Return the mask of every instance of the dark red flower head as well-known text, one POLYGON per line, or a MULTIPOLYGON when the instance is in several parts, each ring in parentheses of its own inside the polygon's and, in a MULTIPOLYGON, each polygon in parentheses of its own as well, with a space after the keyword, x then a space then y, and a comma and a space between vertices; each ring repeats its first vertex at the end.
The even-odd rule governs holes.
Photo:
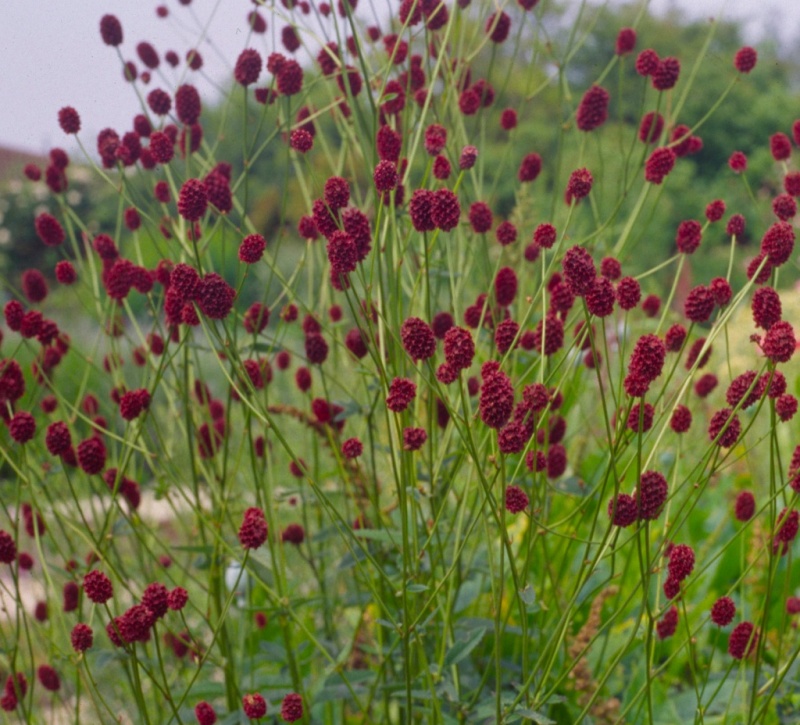
POLYGON ((633 496, 623 493, 619 493, 617 497, 610 500, 608 506, 608 514, 615 526, 626 527, 634 523, 638 517, 638 509, 636 501, 633 496))
POLYGON ((748 73, 755 67, 757 60, 757 51, 748 45, 739 49, 736 53, 734 59, 734 67, 741 73, 748 73))
POLYGON ((626 310, 634 309, 638 305, 641 298, 641 290, 639 282, 634 277, 624 277, 618 283, 615 291, 615 295, 621 309, 626 310))
POLYGON ((685 254, 692 254, 700 245, 702 234, 702 226, 695 220, 685 220, 679 223, 676 235, 676 245, 679 252, 685 254))
POLYGON ((728 652, 731 657, 737 660, 742 660, 751 654, 756 648, 758 640, 758 633, 751 622, 745 621, 737 625, 732 632, 729 639, 728 652))
POLYGON ((694 552, 690 546, 683 544, 679 544, 672 547, 669 554, 669 560, 668 569, 670 577, 680 582, 689 576, 694 568, 695 560, 695 556, 694 552))
POLYGON ((237 60, 234 70, 234 79, 241 85, 245 87, 254 83, 257 81, 261 71, 263 61, 261 56, 256 50, 248 48, 242 51, 237 60))
POLYGON ((242 242, 239 249, 239 260, 247 264, 253 264, 257 262, 261 259, 266 248, 266 240, 259 234, 252 234, 245 237, 242 242))
POLYGON ((789 322, 783 321, 779 321, 772 325, 764 337, 761 346, 765 356, 774 362, 788 362, 792 357, 796 348, 796 340, 793 328, 789 322))
POLYGON ((283 699, 281 706, 281 718, 286 722, 294 722, 303 718, 303 703, 302 698, 299 694, 293 693, 288 693, 283 699))
POLYGON ((244 695, 242 699, 244 714, 249 718, 255 720, 262 718, 266 715, 267 709, 267 704, 263 697, 257 693, 244 695))
POLYGON ((389 386, 389 391, 386 400, 386 404, 388 409, 394 412, 400 412, 404 411, 416 396, 416 386, 410 379, 397 377, 393 379, 389 386))
POLYGON ((516 128, 518 122, 517 113, 513 108, 507 108, 502 111, 501 116, 500 124, 502 129, 508 131, 516 128))
POLYGON ((83 586, 86 596, 93 602, 97 604, 104 604, 113 597, 113 587, 111 581, 104 573, 97 570, 92 570, 84 576, 83 586))
POLYGON ((635 64, 636 72, 642 76, 652 76, 658 68, 660 61, 658 54, 653 49, 645 49, 638 54, 635 64))
POLYGON ((439 189, 434 193, 431 211, 431 219, 437 228, 445 232, 450 231, 457 226, 460 215, 460 204, 457 195, 448 189, 439 189))
POLYGON ((505 508, 509 513, 516 514, 527 509, 529 502, 529 498, 525 491, 518 486, 511 485, 506 488, 505 499, 505 508))
POLYGON ((726 209, 726 206, 724 201, 720 199, 715 199, 706 206, 705 215, 708 221, 712 223, 720 220, 724 214, 726 209))
POLYGON ((194 708, 195 717, 199 725, 215 725, 217 722, 217 716, 215 711, 209 703, 205 701, 201 701, 194 708))
POLYGON ((663 130, 664 122, 663 116, 655 112, 648 112, 643 118, 640 125, 638 136, 640 140, 645 143, 655 143, 660 137, 663 130))
POLYGON ((666 176, 671 172, 674 167, 676 159, 676 153, 670 148, 666 147, 656 148, 647 160, 645 166, 645 180, 656 185, 661 184, 666 176))
POLYGON ((624 383, 626 391, 631 397, 640 397, 646 393, 650 385, 661 373, 666 356, 666 348, 663 342, 658 336, 652 334, 642 335, 635 344, 624 383))
POLYGON ((11 564, 17 559, 17 549, 16 544, 11 534, 3 530, 0 530, 0 563, 11 564))
POLYGON ((773 134, 770 138, 770 150, 773 157, 776 161, 782 161, 790 158, 792 150, 791 141, 786 134, 780 132, 773 134))
POLYGON ((154 47, 149 43, 144 41, 137 44, 136 48, 137 54, 144 65, 148 68, 152 70, 156 69, 160 63, 160 59, 158 54, 154 47))
POLYGON ((486 31, 489 35, 490 39, 495 43, 503 43, 507 39, 511 25, 511 18, 504 12, 498 12, 489 16, 486 23, 486 31))
POLYGON ((542 168, 542 160, 539 154, 535 153, 530 153, 523 158, 518 171, 518 180, 523 183, 534 181, 540 173, 542 168))
MULTIPOLYGON (((281 95, 286 96, 290 96, 295 95, 302 90, 303 80, 303 69, 297 61, 290 59, 283 62, 276 75, 277 88, 281 95)), ((352 88, 354 84, 353 80, 348 73, 352 88)), ((353 88, 353 96, 358 93, 353 88)))
POLYGON ((510 267, 502 267, 498 272, 495 278, 494 286, 495 290, 495 298, 498 305, 502 307, 507 307, 511 305, 516 297, 518 286, 518 280, 516 272, 510 267))
POLYGON ((640 478, 635 497, 637 504, 638 517, 643 520, 654 520, 659 516, 668 496, 668 487, 666 479, 661 473, 654 471, 645 471, 640 478))
POLYGON ((105 445, 101 439, 97 437, 92 437, 83 441, 78 445, 76 453, 79 466, 85 472, 90 475, 98 474, 103 470, 106 460, 106 449, 105 445))
POLYGON ((652 75, 652 85, 656 90, 663 91, 673 88, 677 82, 680 72, 680 63, 677 58, 672 57, 668 57, 661 60, 652 75))
POLYGON ((562 261, 562 266, 565 278, 571 292, 578 296, 584 295, 592 289, 597 273, 592 257, 586 249, 576 245, 567 251, 562 261))
POLYGON ((507 423, 513 411, 514 393, 510 380, 506 374, 498 368, 498 364, 494 362, 488 362, 483 365, 481 376, 483 380, 481 387, 479 408, 482 421, 491 428, 500 429, 507 423))
POLYGON ((581 168, 572 172, 568 181, 565 198, 568 204, 573 201, 577 202, 586 197, 590 193, 593 183, 593 177, 589 170, 585 168, 581 168))
POLYGON ((58 113, 58 121, 61 128, 66 134, 76 134, 80 131, 81 125, 80 117, 77 111, 71 106, 67 106, 60 109, 58 113))
POLYGON ((263 545, 266 541, 268 534, 268 526, 263 512, 260 508, 254 507, 246 509, 238 534, 239 541, 244 549, 256 549, 263 545))
POLYGON ((597 317, 606 317, 612 314, 615 300, 615 291, 611 282, 605 277, 599 276, 594 278, 593 287, 584 295, 589 313, 597 317))
POLYGON ((692 416, 689 408, 683 405, 677 405, 673 411, 670 421, 670 426, 674 432, 681 434, 686 432, 690 429, 692 421, 692 416))
POLYGON ((401 327, 401 340, 404 348, 414 362, 430 358, 435 353, 436 345, 435 337, 431 328, 422 319, 415 317, 411 317, 406 320, 401 327))
POLYGON ((467 170, 472 168, 477 160, 478 153, 477 148, 471 145, 463 146, 459 159, 459 168, 462 170, 467 170))
POLYGON ((202 109, 199 93, 195 87, 189 84, 183 84, 177 90, 175 96, 175 106, 178 119, 183 123, 190 126, 197 123, 202 109))
POLYGON ((399 182, 399 177, 397 168, 394 162, 385 160, 381 160, 375 168, 373 174, 373 180, 377 191, 382 193, 390 191, 396 188, 399 182))
POLYGON ((586 132, 594 130, 604 124, 608 117, 608 106, 610 97, 608 92, 600 86, 595 85, 586 91, 578 107, 576 117, 578 129, 586 132))
POLYGON ((710 440, 715 441, 718 446, 725 448, 729 448, 733 446, 739 438, 741 431, 741 425, 738 416, 733 414, 730 408, 723 408, 714 414, 710 422, 708 431, 710 440))
POLYGON ((102 17, 100 21, 100 31, 103 42, 110 46, 119 46, 123 41, 123 33, 121 24, 117 17, 113 15, 107 14, 102 17))
POLYGON ((70 636, 71 644, 76 653, 81 653, 92 647, 93 642, 93 632, 90 626, 83 623, 78 623, 73 628, 70 636))
POLYGON ((713 623, 721 627, 727 626, 734 618, 736 609, 733 601, 730 597, 724 596, 716 600, 712 606, 710 618, 713 623))
POLYGON ((659 639, 666 639, 674 635, 677 629, 679 619, 678 606, 672 605, 665 613, 663 617, 656 624, 656 632, 659 639))
POLYGON ((34 224, 37 235, 46 246, 57 246, 63 243, 66 238, 66 235, 63 228, 58 220, 50 214, 43 212, 36 217, 34 224))
POLYGON ((179 194, 178 205, 178 211, 182 217, 191 222, 197 221, 202 218, 206 211, 208 203, 208 199, 205 185, 198 179, 189 179, 182 186, 179 194))
POLYGON ((788 261, 793 251, 795 242, 795 235, 794 230, 791 224, 785 221, 779 221, 771 225, 763 236, 761 243, 761 253, 768 257, 768 262, 773 268, 781 265, 788 261))
POLYGON ((736 498, 736 503, 734 513, 738 521, 748 521, 753 518, 753 515, 756 510, 756 501, 753 495, 750 491, 740 491, 736 498))
POLYGON ((223 319, 231 312, 236 294, 235 290, 217 273, 209 273, 204 276, 198 287, 196 301, 202 313, 210 319, 223 319))
POLYGON ((690 321, 698 323, 707 321, 713 312, 715 306, 715 302, 713 294, 709 288, 703 285, 699 285, 691 290, 688 294, 684 304, 684 311, 687 317, 690 321))
POLYGON ((635 29, 628 27, 620 29, 615 44, 615 54, 620 55, 630 54, 634 49, 636 44, 637 36, 635 29))
POLYGON ((774 289, 768 286, 764 286, 755 291, 751 304, 754 322, 759 327, 765 330, 769 330, 775 323, 780 321, 782 316, 782 307, 780 297, 774 289))

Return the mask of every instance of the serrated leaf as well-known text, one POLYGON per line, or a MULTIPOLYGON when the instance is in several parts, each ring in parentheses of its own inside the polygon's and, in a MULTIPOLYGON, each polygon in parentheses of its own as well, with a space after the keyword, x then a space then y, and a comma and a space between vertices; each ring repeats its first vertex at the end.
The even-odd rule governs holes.
POLYGON ((443 664, 446 667, 456 664, 464 659, 476 648, 483 638, 486 629, 481 628, 474 631, 466 640, 458 641, 449 649, 445 656, 443 664))
POLYGON ((358 538, 366 539, 383 542, 389 544, 395 544, 388 530, 384 529, 359 529, 353 531, 353 535, 358 538))
POLYGON ((453 611, 456 613, 460 613, 468 608, 477 598, 481 591, 482 581, 480 577, 475 577, 464 582, 460 588, 454 604, 453 611))
POLYGON ((556 721, 553 720, 539 712, 526 708, 515 710, 515 714, 521 715, 524 719, 530 720, 540 725, 556 725, 556 721))
POLYGON ((529 610, 534 607, 538 610, 537 600, 535 591, 531 584, 527 584, 524 589, 520 590, 519 595, 529 610))

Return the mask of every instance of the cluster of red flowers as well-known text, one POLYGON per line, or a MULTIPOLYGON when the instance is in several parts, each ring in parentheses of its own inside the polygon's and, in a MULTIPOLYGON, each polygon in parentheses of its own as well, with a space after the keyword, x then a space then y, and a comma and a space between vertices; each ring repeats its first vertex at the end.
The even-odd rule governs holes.
MULTIPOLYGON (((327 43, 316 58, 324 81, 336 86, 331 112, 345 120, 359 110, 357 96, 376 89, 377 128, 368 184, 348 167, 323 178, 296 228, 310 256, 322 236, 330 286, 323 289, 328 313, 306 309, 286 285, 287 302, 273 322, 287 327, 302 317, 302 351, 276 350, 273 359, 245 349, 229 328, 238 313, 252 344, 273 350, 284 338, 264 335, 272 317, 266 296, 237 313, 237 295, 251 293, 245 282, 236 288, 208 266, 204 252, 213 220, 235 225, 233 167, 206 162, 201 97, 193 83, 142 93, 146 105, 125 134, 106 128, 97 136, 97 152, 105 169, 134 167, 162 174, 147 192, 158 215, 129 206, 121 215, 134 240, 153 225, 187 262, 162 261, 152 270, 123 256, 129 240, 100 233, 83 240, 91 258, 84 267, 74 221, 66 212, 38 212, 33 228, 49 254, 64 255, 53 271, 59 285, 73 285, 96 266, 110 309, 108 335, 123 336, 127 298, 134 290, 151 302, 159 322, 132 352, 134 363, 144 370, 171 345, 188 343, 190 330, 214 322, 210 340, 224 330, 219 358, 231 364, 229 402, 251 404, 247 394, 262 390, 304 351, 306 364, 293 374, 305 408, 269 403, 269 414, 287 413, 325 439, 339 465, 359 480, 367 458, 362 438, 342 436, 345 420, 358 408, 316 396, 311 387, 331 384, 326 372, 345 347, 345 361, 358 366, 379 362, 386 407, 408 453, 439 441, 433 428, 465 410, 495 432, 499 456, 523 455, 530 474, 558 478, 568 470, 567 423, 575 403, 551 383, 518 384, 518 374, 538 354, 543 370, 566 369, 575 359, 605 386, 611 364, 604 357, 634 343, 622 385, 626 394, 611 427, 622 442, 647 436, 664 413, 663 398, 644 400, 664 370, 668 352, 683 353, 689 376, 705 366, 712 351, 704 338, 692 340, 683 324, 627 341, 613 337, 609 317, 638 309, 650 319, 661 313, 663 303, 609 255, 597 265, 592 253, 605 243, 590 236, 563 252, 563 240, 576 238, 575 229, 539 222, 523 251, 514 249, 529 222, 495 203, 473 199, 467 180, 480 152, 473 145, 456 148, 446 126, 434 122, 419 132, 429 164, 421 189, 411 186, 413 136, 404 113, 412 102, 424 109, 437 102, 436 80, 411 40, 372 27, 367 34, 398 74, 379 84, 345 61, 361 53, 356 37, 327 43), (450 251, 443 240, 467 236, 476 244, 495 239, 497 260, 473 303, 462 308, 457 300, 427 321, 410 313, 405 302, 390 310, 381 285, 381 316, 367 296, 375 278, 366 261, 372 249, 372 221, 395 213, 409 247, 431 277, 430 252, 450 251), (197 177, 177 179, 176 156, 184 159, 197 177), (532 304, 531 279, 542 282, 542 307, 532 304), (481 380, 467 372, 478 358, 481 380), (534 262, 548 272, 531 278, 534 262), (434 362, 440 340, 444 359, 434 362)), ((777 365, 790 361, 797 347, 794 326, 785 318, 773 273, 793 259, 800 172, 788 172, 770 207, 776 218, 762 236, 758 255, 747 266, 754 286, 751 309, 768 372, 747 371, 729 382, 724 409, 709 409, 709 444, 731 449, 744 434, 738 412, 769 400, 779 420, 791 420, 799 407, 777 365)), ((116 411, 131 432, 146 428, 159 401, 158 375, 127 387, 116 344, 102 365, 114 380, 109 411, 88 395, 78 415, 48 421, 42 438, 55 464, 79 468, 137 507, 141 497, 138 483, 107 463, 117 455, 110 431, 116 411)), ((52 299, 47 274, 28 268, 19 277, 20 298, 4 305, 7 328, 40 345, 32 373, 43 388, 69 347, 69 339, 35 307, 52 299)), ((703 141, 686 126, 652 109, 637 121, 645 182, 662 185, 681 159, 702 149, 703 141)), ((265 105, 303 93, 305 72, 297 60, 275 51, 266 58, 250 47, 241 52, 231 74, 245 96, 265 105), (270 82, 256 88, 265 68, 270 82)), ((187 605, 188 592, 153 582, 138 601, 105 625, 109 639, 118 647, 150 640, 156 620, 187 605)), ((671 493, 664 474, 645 469, 631 494, 618 490, 606 507, 612 526, 655 525, 671 493)), ((238 422, 199 378, 187 417, 200 459, 210 464, 238 422)), ((661 110, 681 78, 681 61, 644 48, 633 60, 637 32, 623 27, 614 44, 615 63, 630 63, 659 93, 661 110)), ((21 366, 10 359, 0 361, 0 412, 12 442, 36 446, 37 416, 19 408, 27 390, 21 366)), ((443 74, 465 118, 489 112, 497 94, 487 79, 474 80, 467 64, 456 60, 443 74)), ((681 302, 684 315, 692 325, 705 325, 734 299, 730 280, 719 277, 693 287, 681 302)), ((696 217, 679 222, 674 241, 679 254, 692 256, 726 213, 725 201, 714 198, 696 217)), ((281 130, 295 162, 310 161, 324 144, 315 145, 317 111, 309 105, 300 107, 281 130)), ((590 86, 574 110, 574 127, 589 134, 608 121, 611 94, 599 84, 590 86)), ((399 21, 434 34, 448 24, 451 11, 444 3, 402 0, 399 21)), ((266 239, 242 223, 238 240, 239 280, 251 281, 265 265, 266 239)), ((267 544, 272 508, 249 507, 244 511, 237 538, 245 553, 267 544)), ((674 600, 696 565, 693 548, 680 543, 669 548, 664 594, 674 600)), ((596 179, 589 167, 571 171, 564 192, 569 221, 585 213, 596 179)), ((136 44, 136 60, 125 61, 125 78, 145 84, 164 69, 160 51, 146 41, 136 44)), ((86 599, 102 608, 116 601, 111 579, 92 562, 81 583, 86 599)), ((773 553, 786 553, 798 532, 800 513, 784 508, 771 532, 773 553)), ((549 159, 525 148, 513 160, 521 185, 550 174, 549 159)), ((43 180, 55 195, 68 189, 69 156, 53 148, 43 180)), ((497 504, 513 515, 529 510, 531 488, 519 481, 505 485, 497 504)), ((34 562, 10 533, 0 530, 0 562, 29 569, 34 562)), ((740 660, 754 649, 759 634, 744 621, 730 633, 729 655, 740 660)), ((800 141, 800 121, 791 132, 771 135, 768 148, 775 161, 787 162, 800 141)), ((499 9, 485 20, 487 40, 501 44, 509 38, 513 17, 499 9)), ((707 402, 720 394, 720 371, 703 373, 685 387, 707 402)), ((9 675, 0 706, 13 711, 28 687, 25 676, 9 675)), ((122 24, 108 14, 99 22, 102 42, 117 49, 123 43, 122 24)), ((726 596, 715 601, 709 618, 717 626, 728 626, 737 614, 733 600, 726 596)), ((668 418, 672 432, 687 433, 694 419, 688 406, 675 401, 668 418)), ((516 139, 523 111, 508 107, 497 112, 504 138, 516 139)), ((671 601, 655 627, 660 640, 675 634, 680 610, 671 601)), ((257 692, 242 696, 244 716, 256 720, 267 716, 267 700, 257 692)), ((289 692, 279 710, 285 723, 304 718, 303 697, 289 692)), ((736 497, 734 513, 740 523, 756 517, 755 497, 745 490, 736 497)), ((307 540, 304 525, 281 522, 280 541, 297 547, 307 540)), ((301 48, 301 34, 290 24, 275 32, 288 56, 301 48)), ((93 646, 93 629, 80 622, 70 633, 77 654, 93 646)), ((64 134, 81 133, 79 112, 67 105, 57 113, 64 134)), ((44 536, 44 519, 29 504, 20 522, 30 535, 44 536)), ((312 479, 313 467, 294 455, 288 468, 298 487, 312 479)), ((732 65, 742 74, 754 70, 757 52, 748 46, 737 51, 732 65)), ((64 611, 80 608, 80 588, 75 577, 63 587, 64 611)), ((52 665, 39 665, 36 677, 46 690, 57 690, 61 680, 52 665)), ((266 466, 272 445, 268 432, 253 438, 254 453, 266 466)), ((193 708, 199 725, 218 721, 213 705, 201 700, 193 708)), ((356 8, 353 1, 314 8, 323 19, 336 10, 343 19, 356 8)), ((740 240, 745 230, 744 216, 731 214, 725 233, 740 240)), ((266 33, 267 21, 254 9, 246 18, 254 34, 266 33)), ((733 173, 745 174, 748 157, 736 150, 728 162, 733 173)), ((789 486, 800 491, 800 446, 789 472, 789 486)), ((176 653, 191 647, 188 631, 166 640, 176 653)), ((193 48, 186 55, 186 68, 199 71, 204 58, 193 48)), ((381 242, 377 267, 391 259, 383 236, 381 242)), ((50 416, 61 401, 51 395, 41 410, 50 416)), ((308 3, 285 2, 288 11, 311 12, 308 3)), ((30 164, 24 173, 34 181, 43 177, 40 168, 30 164)), ((390 271, 404 291, 404 267, 390 271)), ((178 54, 167 51, 163 62, 177 67, 178 54)), ((445 50, 431 34, 431 53, 445 50)), ((437 302, 428 282, 426 302, 437 302)), ((537 0, 518 0, 529 11, 537 0)))

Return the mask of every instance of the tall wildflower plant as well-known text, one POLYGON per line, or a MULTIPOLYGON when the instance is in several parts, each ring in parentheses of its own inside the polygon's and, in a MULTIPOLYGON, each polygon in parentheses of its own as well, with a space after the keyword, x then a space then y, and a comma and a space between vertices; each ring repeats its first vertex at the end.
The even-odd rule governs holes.
MULTIPOLYGON (((27 167, 28 182, 48 190, 47 202, 30 220, 46 263, 7 279, 0 378, 2 529, 2 708, 14 722, 190 722, 425 723, 777 722, 778 713, 797 712, 799 573, 794 558, 800 484, 795 330, 789 288, 796 280, 795 225, 800 174, 794 167, 800 120, 760 142, 775 158, 763 189, 744 210, 696 193, 694 219, 672 218, 673 255, 657 260, 650 247, 648 219, 666 205, 685 158, 702 150, 703 124, 757 65, 756 50, 742 47, 719 75, 719 89, 692 85, 703 58, 660 57, 659 48, 638 48, 635 28, 622 28, 597 76, 576 88, 567 61, 592 35, 575 31, 562 49, 548 43, 543 4, 403 0, 379 16, 351 1, 232 5, 248 20, 215 139, 204 124, 208 106, 191 81, 203 57, 130 42, 117 16, 102 16, 99 36, 142 102, 129 127, 84 137, 79 110, 63 107, 52 120, 87 150, 84 159, 116 196, 116 222, 103 224, 75 213, 68 190, 76 161, 54 148, 47 168, 27 167), (275 221, 258 210, 264 187, 251 171, 268 156, 280 184, 275 221), (520 143, 522 130, 545 108, 559 118, 538 146, 520 143), (730 250, 720 269, 692 265, 701 244, 730 250), (641 114, 632 124, 614 117, 614 101, 624 95, 639 101, 641 114), (219 141, 237 118, 240 154, 222 159, 219 141), (687 95, 708 95, 708 114, 691 119, 682 112, 687 95), (741 251, 744 227, 761 245, 755 257, 741 251)), ((746 155, 731 147, 729 178, 749 190, 746 155)), ((158 6, 165 22, 187 10, 158 6)))

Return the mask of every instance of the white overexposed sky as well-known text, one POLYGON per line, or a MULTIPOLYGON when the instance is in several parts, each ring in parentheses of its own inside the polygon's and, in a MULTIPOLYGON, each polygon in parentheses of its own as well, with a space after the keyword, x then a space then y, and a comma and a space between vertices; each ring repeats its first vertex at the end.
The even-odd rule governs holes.
MULTIPOLYGON (((81 137, 87 146, 93 149, 97 132, 108 126, 126 132, 140 107, 132 86, 124 82, 116 50, 101 43, 98 19, 107 12, 119 16, 124 29, 123 58, 135 60, 142 71, 135 49, 137 42, 147 39, 161 52, 174 49, 183 61, 186 51, 196 46, 205 60, 201 73, 189 71, 187 77, 199 87, 203 96, 209 98, 215 84, 232 75, 232 65, 243 47, 256 47, 265 57, 272 49, 280 49, 280 38, 272 32, 286 24, 266 7, 260 9, 270 25, 266 35, 248 38, 247 13, 254 7, 251 0, 195 0, 187 7, 174 0, 138 0, 126 3, 109 0, 74 0, 66 3, 49 0, 1 0, 2 18, 0 29, 0 145, 41 153, 56 145, 71 150, 75 144, 62 133, 56 119, 61 106, 72 105, 81 113, 83 128, 81 137), (160 3, 168 8, 169 18, 158 19, 155 9, 160 3), (211 28, 207 39, 202 38, 205 25, 211 28)), ((672 7, 694 19, 713 16, 743 20, 748 41, 754 42, 763 37, 778 37, 784 42, 800 37, 800 0, 651 0, 651 7, 658 13, 672 7)), ((170 88, 186 71, 184 62, 175 70, 165 66, 164 62, 146 90, 156 87, 170 88)), ((372 0, 378 14, 385 3, 399 4, 399 0, 372 0)), ((359 2, 359 14, 371 15, 367 0, 359 2)))

